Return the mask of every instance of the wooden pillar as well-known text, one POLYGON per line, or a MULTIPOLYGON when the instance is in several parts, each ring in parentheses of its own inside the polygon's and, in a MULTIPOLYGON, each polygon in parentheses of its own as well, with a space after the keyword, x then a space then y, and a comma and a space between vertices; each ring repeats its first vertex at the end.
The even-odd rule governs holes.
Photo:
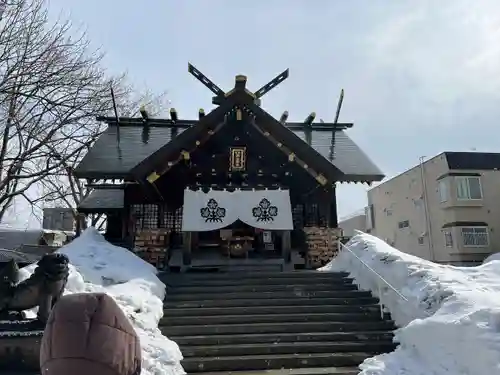
POLYGON ((84 215, 80 213, 77 213, 76 220, 76 224, 75 222, 76 228, 76 233, 75 237, 79 237, 81 233, 82 229, 82 217, 84 217, 84 215))
POLYGON ((106 227, 105 238, 109 240, 115 241, 121 241, 123 237, 122 229, 123 231, 122 218, 121 211, 119 212, 106 213, 106 227))
POLYGON ((285 261, 285 263, 289 263, 291 260, 291 241, 290 230, 287 230, 282 232, 282 255, 285 261))
POLYGON ((331 228, 338 228, 338 217, 337 210, 336 189, 336 185, 334 184, 331 188, 330 192, 329 213, 328 227, 331 228))
POLYGON ((183 265, 188 267, 191 263, 192 233, 193 232, 183 232, 183 265))

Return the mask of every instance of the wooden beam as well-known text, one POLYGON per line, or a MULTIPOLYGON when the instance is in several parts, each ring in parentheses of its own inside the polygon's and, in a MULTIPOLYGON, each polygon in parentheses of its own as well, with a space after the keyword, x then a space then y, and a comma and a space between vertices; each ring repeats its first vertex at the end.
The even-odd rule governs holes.
POLYGON ((251 123, 254 127, 256 129, 266 138, 270 140, 276 147, 289 157, 289 161, 297 163, 299 165, 313 177, 319 184, 323 186, 327 185, 328 181, 326 177, 312 169, 309 165, 296 156, 290 149, 281 143, 276 140, 270 133, 261 129, 255 122, 256 121, 251 121, 251 123))
POLYGON ((226 124, 226 120, 216 126, 214 130, 209 130, 205 135, 195 142, 195 144, 191 146, 188 150, 182 150, 176 159, 166 162, 167 164, 162 168, 157 171, 153 171, 150 175, 154 174, 159 177, 153 180, 154 183, 157 179, 161 176, 167 172, 181 161, 186 159, 186 155, 189 155, 195 151, 196 149, 204 144, 217 132, 226 124))
MULTIPOLYGON (((150 127, 161 127, 185 129, 197 124, 199 120, 180 120, 174 121, 170 119, 161 119, 149 118, 148 123, 150 127)), ((312 123, 310 127, 312 131, 320 131, 344 130, 353 127, 353 123, 312 123)), ((142 117, 137 118, 119 117, 120 127, 134 126, 142 126, 144 121, 142 117)), ((287 122, 283 125, 292 131, 302 131, 304 127, 304 122, 287 122)), ((116 126, 116 117, 110 117, 100 116, 96 118, 97 121, 104 122, 110 126, 116 126)), ((199 115, 199 119, 204 116, 199 115)))

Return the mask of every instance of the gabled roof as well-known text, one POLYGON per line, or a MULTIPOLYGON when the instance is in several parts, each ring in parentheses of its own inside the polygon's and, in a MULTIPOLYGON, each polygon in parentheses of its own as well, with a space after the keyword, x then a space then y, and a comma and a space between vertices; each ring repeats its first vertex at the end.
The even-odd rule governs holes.
POLYGON ((292 131, 257 105, 250 92, 236 87, 222 99, 220 105, 193 125, 177 135, 173 141, 171 137, 171 127, 161 126, 148 126, 149 136, 145 142, 143 135, 144 127, 142 121, 136 122, 134 127, 132 119, 128 119, 126 126, 120 126, 118 137, 116 124, 108 128, 98 140, 75 170, 77 176, 83 178, 129 178, 141 181, 153 172, 160 173, 167 163, 179 158, 183 150, 191 151, 208 139, 209 130, 220 129, 224 126, 226 116, 237 108, 247 110, 255 120, 255 126, 278 146, 287 149, 301 161, 305 168, 311 167, 319 177, 326 178, 328 182, 342 181, 365 182, 380 181, 384 176, 381 172, 359 147, 341 129, 335 132, 335 158, 329 161, 332 136, 330 131, 312 132, 312 142, 310 147, 305 141, 305 131, 292 131))
POLYGON ((130 170, 140 163, 140 162, 154 153, 171 140, 171 133, 170 128, 164 127, 151 127, 148 141, 144 142, 142 139, 143 126, 124 126, 119 129, 120 135, 120 141, 118 145, 117 126, 109 126, 98 139, 90 150, 76 168, 74 172, 76 176, 84 178, 122 178, 130 173, 130 170))
MULTIPOLYGON (((116 126, 110 126, 101 136, 74 171, 78 176, 84 178, 123 178, 130 175, 130 171, 142 161, 159 150, 163 145, 171 141, 171 129, 167 127, 151 127, 149 142, 145 143, 141 140, 142 125, 133 126, 129 125, 120 128, 120 141, 121 157, 119 157, 116 126)), ((335 135, 335 159, 331 161, 345 176, 347 181, 377 181, 383 179, 383 174, 380 170, 351 138, 345 131, 337 131, 335 135)), ((329 161, 332 133, 324 131, 313 131, 311 146, 321 155, 329 161)), ((303 141, 305 146, 307 146, 304 130, 292 132, 303 141)), ((179 129, 179 135, 184 130, 179 129)))

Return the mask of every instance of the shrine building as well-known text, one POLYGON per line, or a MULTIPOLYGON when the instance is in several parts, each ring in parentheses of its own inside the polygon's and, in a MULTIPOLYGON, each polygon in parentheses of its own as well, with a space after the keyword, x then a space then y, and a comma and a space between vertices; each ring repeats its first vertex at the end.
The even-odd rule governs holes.
POLYGON ((287 111, 277 119, 261 108, 261 97, 288 77, 288 69, 254 93, 247 88, 247 77, 236 75, 234 88, 226 93, 190 64, 189 72, 212 91, 215 108, 207 114, 201 108, 196 120, 184 120, 179 118, 175 109, 171 109, 169 119, 151 117, 143 107, 140 117, 132 118, 115 116, 97 117, 108 126, 76 168, 75 176, 86 180, 92 191, 79 205, 78 210, 82 215, 106 215, 106 239, 129 248, 159 267, 176 271, 197 268, 223 268, 250 265, 260 267, 277 267, 281 269, 316 268, 330 260, 337 250, 339 235, 335 186, 339 183, 369 183, 382 180, 384 175, 345 132, 352 124, 338 122, 341 100, 334 123, 316 122, 314 112, 301 122, 289 122, 287 111))

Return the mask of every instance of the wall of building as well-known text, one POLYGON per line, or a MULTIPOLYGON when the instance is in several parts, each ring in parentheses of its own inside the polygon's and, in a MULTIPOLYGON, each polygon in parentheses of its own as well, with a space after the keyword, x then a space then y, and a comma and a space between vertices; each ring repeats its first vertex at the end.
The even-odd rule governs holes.
POLYGON ((366 218, 365 214, 359 214, 354 216, 347 218, 343 220, 339 223, 339 227, 343 230, 343 235, 348 237, 352 237, 355 233, 354 234, 355 230, 359 230, 367 233, 366 222, 366 218))
POLYGON ((453 176, 454 172, 449 170, 445 155, 441 154, 369 190, 368 195, 369 206, 373 213, 373 234, 385 240, 393 246, 408 253, 430 260, 438 262, 457 264, 482 261, 488 254, 500 250, 500 203, 500 188, 500 171, 460 171, 461 174, 468 173, 480 174, 483 193, 483 199, 476 201, 461 201, 457 199, 457 177, 453 176), (448 224, 458 222, 487 222, 489 227, 490 247, 464 247, 460 227, 442 228, 448 224), (439 187, 439 181, 445 181, 447 197, 446 202, 441 202, 439 187), (445 231, 451 232, 453 243, 452 247, 447 247, 445 241, 445 231))
POLYGON ((461 170, 460 174, 478 174, 481 182, 482 199, 476 200, 459 200, 457 196, 457 184, 458 176, 448 176, 442 179, 446 184, 449 189, 449 199, 445 202, 439 203, 442 209, 451 213, 452 218, 451 222, 484 222, 488 225, 489 246, 485 247, 468 247, 464 245, 460 227, 455 227, 451 228, 452 238, 454 239, 453 246, 450 250, 450 256, 452 260, 467 262, 470 261, 481 261, 492 253, 500 251, 500 171, 494 170, 479 171, 475 170, 461 170))
POLYGON ((68 231, 70 232, 75 230, 75 222, 72 209, 70 208, 57 207, 55 208, 43 208, 43 229, 63 231, 68 231))
POLYGON ((441 228, 442 223, 446 222, 448 213, 440 209, 438 191, 437 178, 447 172, 447 163, 443 156, 437 156, 391 179, 375 187, 368 192, 368 201, 373 211, 373 228, 372 233, 388 242, 393 246, 406 252, 429 260, 444 261, 448 258, 444 252, 444 242, 442 234, 435 228, 441 228))

